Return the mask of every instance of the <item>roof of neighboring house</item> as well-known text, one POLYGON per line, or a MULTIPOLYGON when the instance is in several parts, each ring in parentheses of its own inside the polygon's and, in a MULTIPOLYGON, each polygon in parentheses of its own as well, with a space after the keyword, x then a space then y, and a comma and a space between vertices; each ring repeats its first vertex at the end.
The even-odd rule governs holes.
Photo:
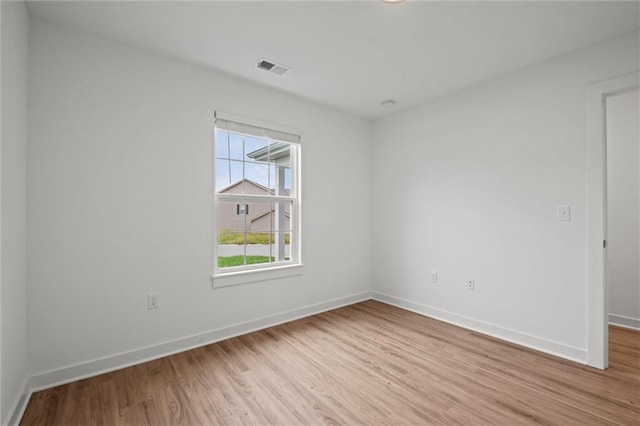
MULTIPOLYGON (((271 209, 271 211, 267 211, 249 220, 252 222, 253 222, 271 213, 275 213, 275 209, 271 209)), ((284 215, 286 216, 284 217, 290 218, 290 213, 285 211, 284 215)))
MULTIPOLYGON (((275 190, 266 187, 256 182, 246 178, 237 181, 218 191, 218 193, 224 193, 244 182, 248 183, 260 189, 266 193, 275 194, 275 190)), ((289 195, 289 189, 285 189, 285 195, 289 195)))
POLYGON ((275 142, 266 146, 251 152, 247 154, 246 153, 247 157, 255 159, 257 161, 273 161, 282 159, 290 157, 290 148, 288 143, 279 142, 275 142))
POLYGON ((219 193, 223 193, 226 192, 242 183, 246 182, 266 192, 273 194, 274 190, 268 188, 256 182, 245 178, 236 182, 235 182, 220 190, 219 193))

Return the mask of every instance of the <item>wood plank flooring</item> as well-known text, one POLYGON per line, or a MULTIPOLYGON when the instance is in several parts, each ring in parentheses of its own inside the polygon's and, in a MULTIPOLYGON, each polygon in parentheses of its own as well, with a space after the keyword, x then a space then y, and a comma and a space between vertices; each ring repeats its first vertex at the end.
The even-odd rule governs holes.
POLYGON ((611 327, 610 368, 604 372, 510 344, 374 301, 367 301, 147 363, 36 393, 32 396, 21 425, 147 425, 250 424, 256 425, 345 424, 476 424, 509 425, 534 423, 564 425, 640 424, 640 333, 611 327))

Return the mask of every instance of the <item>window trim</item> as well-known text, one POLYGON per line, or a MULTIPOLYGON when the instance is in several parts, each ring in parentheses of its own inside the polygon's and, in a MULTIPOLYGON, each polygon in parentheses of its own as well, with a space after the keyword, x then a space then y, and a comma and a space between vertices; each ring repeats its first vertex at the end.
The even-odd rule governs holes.
POLYGON ((213 288, 221 288, 239 285, 285 278, 302 275, 304 265, 301 263, 275 266, 264 268, 221 273, 211 276, 213 284, 213 288))
POLYGON ((213 264, 211 276, 213 288, 218 288, 301 275, 303 270, 302 255, 302 237, 301 214, 302 210, 301 195, 301 155, 300 131, 283 126, 270 124, 260 120, 245 118, 232 114, 216 112, 216 122, 214 126, 213 149, 214 166, 213 171, 213 193, 212 197, 213 205, 213 264), (294 238, 291 242, 291 256, 293 260, 229 267, 222 269, 218 267, 218 212, 221 199, 228 200, 246 200, 293 201, 295 213, 290 216, 292 233, 294 238), (247 194, 227 194, 222 197, 216 191, 216 174, 215 170, 216 150, 216 135, 218 129, 286 143, 295 148, 295 155, 291 155, 291 174, 293 194, 278 196, 247 194), (235 130, 230 130, 220 125, 221 122, 225 124, 232 122, 239 126, 258 127, 264 128, 266 137, 235 130), (286 132, 298 138, 298 142, 277 139, 270 137, 271 132, 286 132))

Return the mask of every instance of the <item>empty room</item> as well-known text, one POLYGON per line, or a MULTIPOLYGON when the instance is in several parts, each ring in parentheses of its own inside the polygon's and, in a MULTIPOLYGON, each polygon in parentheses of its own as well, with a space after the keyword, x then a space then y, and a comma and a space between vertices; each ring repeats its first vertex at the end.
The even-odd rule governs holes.
POLYGON ((640 425, 640 1, 471 1, 369 0, 339 1, 46 1, 0 0, 0 425, 519 425, 640 425))

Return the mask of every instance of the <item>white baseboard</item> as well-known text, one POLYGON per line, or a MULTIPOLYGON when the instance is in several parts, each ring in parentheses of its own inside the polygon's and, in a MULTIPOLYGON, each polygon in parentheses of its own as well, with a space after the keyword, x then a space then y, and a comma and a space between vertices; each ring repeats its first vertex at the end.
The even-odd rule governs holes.
POLYGON ((31 393, 29 385, 29 377, 27 376, 24 380, 21 386, 14 402, 8 413, 6 421, 1 424, 6 425, 17 426, 25 411, 30 397, 31 393))
POLYGON ((395 306, 429 317, 513 343, 586 365, 587 353, 586 349, 582 349, 556 342, 489 323, 442 310, 426 305, 414 302, 379 292, 373 290, 372 295, 372 299, 395 306))
POLYGON ((626 316, 613 314, 608 315, 609 324, 617 326, 636 330, 640 330, 640 319, 626 316))
POLYGON ((102 374, 203 346, 223 340, 313 315, 330 310, 371 299, 371 292, 364 292, 319 303, 220 328, 174 340, 69 366, 32 375, 30 383, 32 392, 49 388, 102 374))

